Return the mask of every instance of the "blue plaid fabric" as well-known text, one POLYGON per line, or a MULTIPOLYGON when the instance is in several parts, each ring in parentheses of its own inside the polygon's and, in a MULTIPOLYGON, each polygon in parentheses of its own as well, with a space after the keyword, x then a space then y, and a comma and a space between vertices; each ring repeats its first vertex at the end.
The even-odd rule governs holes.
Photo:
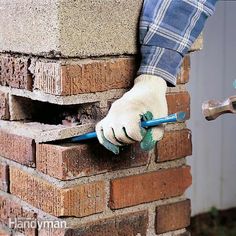
POLYGON ((192 45, 203 29, 206 19, 213 14, 217 0, 144 0, 144 4, 140 21, 140 39, 142 59, 138 74, 150 74, 159 76, 163 78, 168 82, 169 86, 176 86, 176 76, 178 72, 184 56, 192 45))

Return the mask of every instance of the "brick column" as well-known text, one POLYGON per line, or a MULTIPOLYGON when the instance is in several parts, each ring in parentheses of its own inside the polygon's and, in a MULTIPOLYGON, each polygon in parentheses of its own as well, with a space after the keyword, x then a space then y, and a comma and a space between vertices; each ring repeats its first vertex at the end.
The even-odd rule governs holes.
MULTIPOLYGON (((110 0, 105 8, 103 2, 77 1, 30 1, 15 0, 8 3, 1 3, 4 9, 0 17, 0 25, 7 21, 8 27, 0 26, 0 32, 3 36, 0 40, 0 209, 0 228, 30 236, 66 236, 71 235, 92 236, 115 236, 152 236, 170 232, 174 235, 188 235, 186 228, 190 222, 190 201, 184 197, 185 190, 191 185, 190 167, 186 165, 186 157, 192 154, 191 132, 184 123, 166 125, 164 138, 159 142, 153 151, 143 153, 138 144, 125 147, 117 157, 106 150, 95 140, 77 144, 69 143, 66 139, 73 135, 80 134, 94 130, 95 123, 106 115, 112 102, 122 96, 132 85, 138 65, 136 43, 136 29, 142 1, 132 0, 122 1, 110 0), (9 225, 9 221, 27 219, 40 222, 47 220, 66 224, 68 228, 14 228, 14 225, 9 225), (72 124, 63 115, 63 110, 78 115, 76 123, 72 124)), ((179 74, 177 87, 168 89, 167 98, 170 114, 179 111, 185 111, 189 120, 190 114, 190 97, 184 85, 189 81, 190 58, 188 54, 185 58, 179 74)), ((200 38, 190 51, 196 51, 202 47, 200 38)))

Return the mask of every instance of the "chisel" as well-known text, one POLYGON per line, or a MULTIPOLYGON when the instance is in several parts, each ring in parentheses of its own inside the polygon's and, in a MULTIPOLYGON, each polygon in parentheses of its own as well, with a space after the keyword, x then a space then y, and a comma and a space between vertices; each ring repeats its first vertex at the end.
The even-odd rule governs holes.
MULTIPOLYGON (((165 117, 151 120, 147 121, 142 121, 141 123, 141 127, 146 128, 154 127, 160 125, 160 124, 178 122, 183 122, 185 119, 186 113, 184 112, 179 112, 174 114, 173 114, 165 117)), ((92 132, 73 137, 70 141, 75 143, 76 142, 84 141, 87 140, 97 138, 97 136, 96 132, 92 132)))

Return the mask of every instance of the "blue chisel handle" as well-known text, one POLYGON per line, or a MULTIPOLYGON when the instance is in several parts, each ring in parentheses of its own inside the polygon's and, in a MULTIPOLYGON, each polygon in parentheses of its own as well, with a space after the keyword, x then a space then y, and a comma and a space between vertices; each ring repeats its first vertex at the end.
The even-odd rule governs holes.
MULTIPOLYGON (((184 112, 179 112, 162 118, 150 120, 148 121, 142 121, 141 123, 141 127, 145 128, 154 127, 164 123, 182 122, 185 120, 186 113, 184 112)), ((91 132, 78 136, 74 136, 76 137, 71 138, 71 142, 77 142, 86 140, 90 139, 97 138, 97 136, 96 132, 91 132)))

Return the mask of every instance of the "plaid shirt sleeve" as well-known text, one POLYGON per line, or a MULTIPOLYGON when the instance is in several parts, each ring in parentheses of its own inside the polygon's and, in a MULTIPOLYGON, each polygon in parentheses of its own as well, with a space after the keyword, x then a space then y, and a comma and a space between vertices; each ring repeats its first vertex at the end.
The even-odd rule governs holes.
POLYGON ((141 53, 142 59, 138 74, 150 74, 159 76, 163 78, 168 82, 169 86, 176 86, 176 76, 178 72, 184 56, 203 29, 206 19, 213 14, 217 0, 144 0, 144 4, 140 21, 140 35, 141 53))

